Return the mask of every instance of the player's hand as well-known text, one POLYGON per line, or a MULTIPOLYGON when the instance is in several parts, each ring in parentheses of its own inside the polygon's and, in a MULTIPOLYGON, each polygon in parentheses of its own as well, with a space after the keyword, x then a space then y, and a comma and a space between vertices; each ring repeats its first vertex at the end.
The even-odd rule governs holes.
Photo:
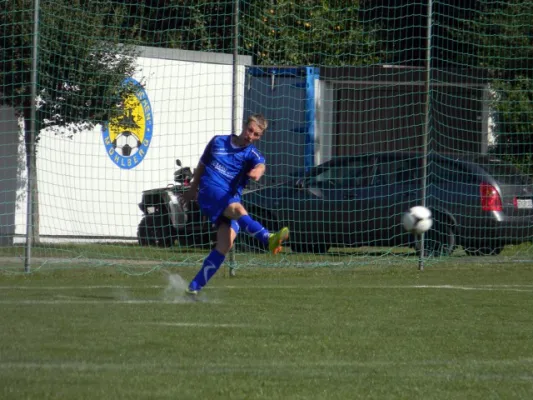
POLYGON ((247 175, 249 178, 255 180, 253 181, 258 181, 260 179, 261 175, 256 172, 258 171, 252 170, 247 175))
POLYGON ((264 164, 260 164, 258 165, 250 171, 247 173, 248 177, 258 182, 265 172, 265 166, 264 164))
POLYGON ((189 190, 185 191, 183 194, 183 198, 187 201, 193 201, 197 200, 198 192, 197 188, 194 187, 190 187, 189 190))

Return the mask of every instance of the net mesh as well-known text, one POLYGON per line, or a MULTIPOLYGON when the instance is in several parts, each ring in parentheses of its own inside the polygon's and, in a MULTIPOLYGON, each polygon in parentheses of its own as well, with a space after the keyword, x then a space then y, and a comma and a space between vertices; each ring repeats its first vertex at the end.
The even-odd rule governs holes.
POLYGON ((198 265, 216 239, 214 230, 195 204, 184 202, 182 196, 193 172, 207 143, 216 134, 239 133, 244 119, 251 113, 263 113, 271 123, 258 147, 267 159, 267 173, 259 183, 251 183, 242 199, 251 214, 272 231, 289 225, 292 235, 281 255, 271 256, 258 241, 240 233, 230 260, 231 266, 320 266, 407 262, 417 265, 421 253, 427 262, 471 260, 471 256, 484 256, 483 262, 531 259, 533 252, 533 151, 533 39, 531 27, 533 4, 524 0, 490 1, 353 1, 177 1, 159 2, 42 0, 37 14, 29 2, 14 0, 0 4, 1 69, 0 82, 0 182, 0 253, 4 269, 18 271, 27 258, 30 244, 33 268, 113 265, 129 270, 149 271, 164 265, 198 265), (435 221, 423 240, 404 230, 401 216, 414 205, 428 205, 435 221))

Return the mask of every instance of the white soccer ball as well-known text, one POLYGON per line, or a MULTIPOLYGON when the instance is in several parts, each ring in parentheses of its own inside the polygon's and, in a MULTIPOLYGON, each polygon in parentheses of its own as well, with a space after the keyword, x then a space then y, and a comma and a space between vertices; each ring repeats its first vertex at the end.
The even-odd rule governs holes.
POLYGON ((136 135, 128 131, 126 131, 119 134, 113 142, 115 149, 119 155, 127 157, 132 156, 137 153, 141 144, 139 140, 136 135))
POLYGON ((427 208, 423 206, 416 206, 411 208, 403 215, 402 222, 405 229, 409 232, 419 235, 428 231, 432 227, 433 221, 431 211, 427 208))

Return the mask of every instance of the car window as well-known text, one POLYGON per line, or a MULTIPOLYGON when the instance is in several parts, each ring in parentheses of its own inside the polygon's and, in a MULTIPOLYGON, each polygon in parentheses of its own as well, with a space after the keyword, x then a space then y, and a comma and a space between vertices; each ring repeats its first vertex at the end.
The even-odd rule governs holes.
POLYGON ((374 165, 352 165, 344 176, 342 184, 343 187, 363 187, 371 185, 373 181, 374 171, 374 165))
POLYGON ((472 170, 465 167, 459 162, 455 162, 447 160, 439 160, 428 164, 428 182, 431 184, 444 184, 455 183, 476 184, 479 178, 472 170))
POLYGON ((337 188, 349 188, 366 186, 371 185, 374 171, 374 166, 372 162, 373 158, 363 157, 358 159, 353 160, 349 163, 345 163, 332 165, 313 176, 308 178, 307 185, 311 187, 328 188, 326 187, 337 188))
POLYGON ((411 159, 385 159, 378 164, 375 183, 377 185, 385 185, 398 183, 403 184, 417 183, 420 178, 420 171, 418 159, 415 158, 411 159))

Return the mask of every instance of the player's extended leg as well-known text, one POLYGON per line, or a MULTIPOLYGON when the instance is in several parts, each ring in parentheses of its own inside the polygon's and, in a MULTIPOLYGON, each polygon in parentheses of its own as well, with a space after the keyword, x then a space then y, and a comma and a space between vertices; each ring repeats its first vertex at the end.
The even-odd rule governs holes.
POLYGON ((236 220, 240 228, 249 235, 257 239, 270 249, 272 253, 276 254, 281 251, 283 242, 289 238, 289 230, 286 226, 276 233, 270 233, 262 224, 250 217, 244 207, 239 203, 231 203, 223 214, 227 217, 236 220))
POLYGON ((217 243, 215 247, 204 260, 202 267, 190 283, 186 291, 187 294, 192 295, 197 295, 199 292, 208 282, 221 266, 225 259, 227 253, 228 253, 232 246, 239 229, 237 225, 233 222, 230 224, 226 222, 222 222, 219 226, 217 232, 217 243))
POLYGON ((289 235, 289 230, 286 226, 276 233, 271 233, 257 221, 254 220, 247 214, 240 217, 237 222, 241 228, 251 236, 256 238, 266 245, 273 254, 278 254, 282 249, 282 243, 288 239, 289 235))

